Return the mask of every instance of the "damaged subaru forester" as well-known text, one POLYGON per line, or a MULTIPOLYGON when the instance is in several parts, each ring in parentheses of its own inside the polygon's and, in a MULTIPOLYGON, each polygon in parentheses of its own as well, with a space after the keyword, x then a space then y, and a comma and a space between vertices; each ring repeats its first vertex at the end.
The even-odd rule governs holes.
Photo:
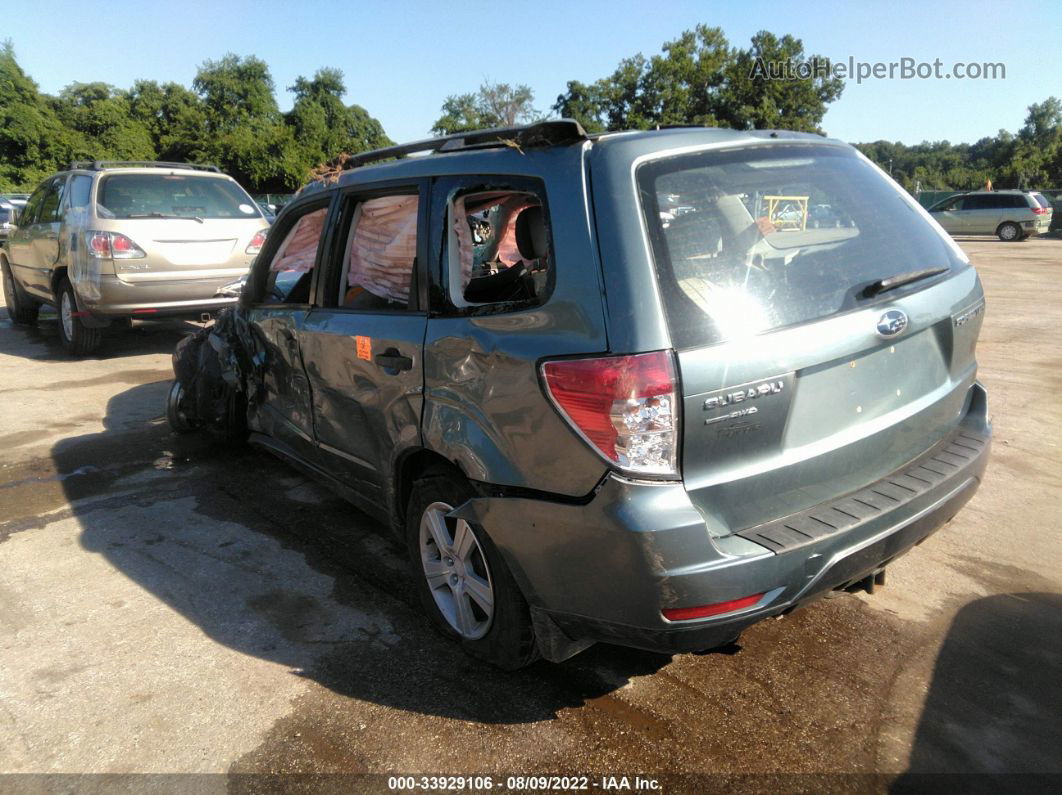
POLYGON ((422 604, 436 626, 475 656, 511 670, 540 658, 560 662, 598 641, 672 653, 728 644, 752 623, 790 611, 832 590, 881 584, 886 566, 952 518, 977 490, 986 467, 991 437, 985 388, 976 380, 975 347, 984 314, 983 288, 967 257, 918 204, 848 144, 810 134, 694 128, 587 135, 575 121, 561 120, 510 129, 459 134, 353 156, 334 177, 310 184, 279 216, 232 310, 177 348, 168 417, 177 431, 203 428, 260 445, 323 480, 355 505, 389 525, 406 546, 422 604))

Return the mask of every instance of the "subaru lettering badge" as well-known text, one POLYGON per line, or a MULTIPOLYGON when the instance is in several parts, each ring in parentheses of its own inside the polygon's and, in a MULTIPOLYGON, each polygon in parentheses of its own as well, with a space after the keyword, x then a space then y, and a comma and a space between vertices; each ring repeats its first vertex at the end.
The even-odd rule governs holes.
POLYGON ((908 317, 903 311, 894 309, 886 312, 882 315, 877 324, 876 328, 878 335, 884 338, 890 338, 895 337, 902 333, 906 328, 908 324, 908 317))

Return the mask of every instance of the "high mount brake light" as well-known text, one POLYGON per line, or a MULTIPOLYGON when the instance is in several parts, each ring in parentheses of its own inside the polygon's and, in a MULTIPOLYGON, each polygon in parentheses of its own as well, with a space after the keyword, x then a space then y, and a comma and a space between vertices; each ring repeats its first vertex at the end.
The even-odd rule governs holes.
POLYGON ((567 421, 605 458, 624 471, 632 474, 677 477, 677 456, 679 433, 678 387, 673 357, 669 350, 643 354, 546 361, 541 368, 547 393, 567 421))

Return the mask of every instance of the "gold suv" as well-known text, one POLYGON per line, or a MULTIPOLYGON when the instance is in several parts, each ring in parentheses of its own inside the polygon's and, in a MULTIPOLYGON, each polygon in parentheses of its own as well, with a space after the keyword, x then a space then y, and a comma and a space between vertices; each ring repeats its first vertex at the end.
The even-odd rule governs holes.
POLYGON ((70 169, 46 179, 30 197, 0 255, 7 309, 14 323, 35 324, 41 304, 56 306, 62 343, 74 354, 85 355, 99 346, 102 329, 116 319, 210 315, 235 299, 217 296, 218 288, 242 276, 263 244, 269 224, 256 203, 237 182, 212 166, 155 162, 73 162, 70 169))

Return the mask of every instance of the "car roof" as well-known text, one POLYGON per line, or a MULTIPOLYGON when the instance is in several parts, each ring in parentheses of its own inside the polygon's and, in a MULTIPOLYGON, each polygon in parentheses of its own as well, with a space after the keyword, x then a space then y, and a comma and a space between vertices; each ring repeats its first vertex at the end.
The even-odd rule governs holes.
MULTIPOLYGON (((554 160, 560 151, 569 151, 577 145, 590 150, 597 157, 631 159, 648 154, 722 145, 761 145, 794 143, 815 143, 851 148, 847 143, 815 134, 780 130, 757 130, 743 131, 723 128, 687 127, 640 131, 613 132, 587 136, 574 121, 561 120, 577 127, 581 135, 553 145, 521 147, 517 140, 499 138, 492 143, 480 143, 447 151, 441 147, 430 154, 411 155, 387 162, 358 165, 340 173, 334 181, 327 184, 321 181, 310 183, 301 189, 300 197, 328 190, 365 183, 467 173, 532 173, 540 169, 530 168, 532 161, 539 161, 541 170, 549 168, 543 161, 554 160)), ((384 156, 387 152, 415 147, 416 143, 378 151, 384 156)), ((357 155, 352 159, 356 161, 365 155, 357 155)), ((434 141, 423 142, 426 148, 434 141)), ((516 130, 533 129, 534 125, 516 130)))

